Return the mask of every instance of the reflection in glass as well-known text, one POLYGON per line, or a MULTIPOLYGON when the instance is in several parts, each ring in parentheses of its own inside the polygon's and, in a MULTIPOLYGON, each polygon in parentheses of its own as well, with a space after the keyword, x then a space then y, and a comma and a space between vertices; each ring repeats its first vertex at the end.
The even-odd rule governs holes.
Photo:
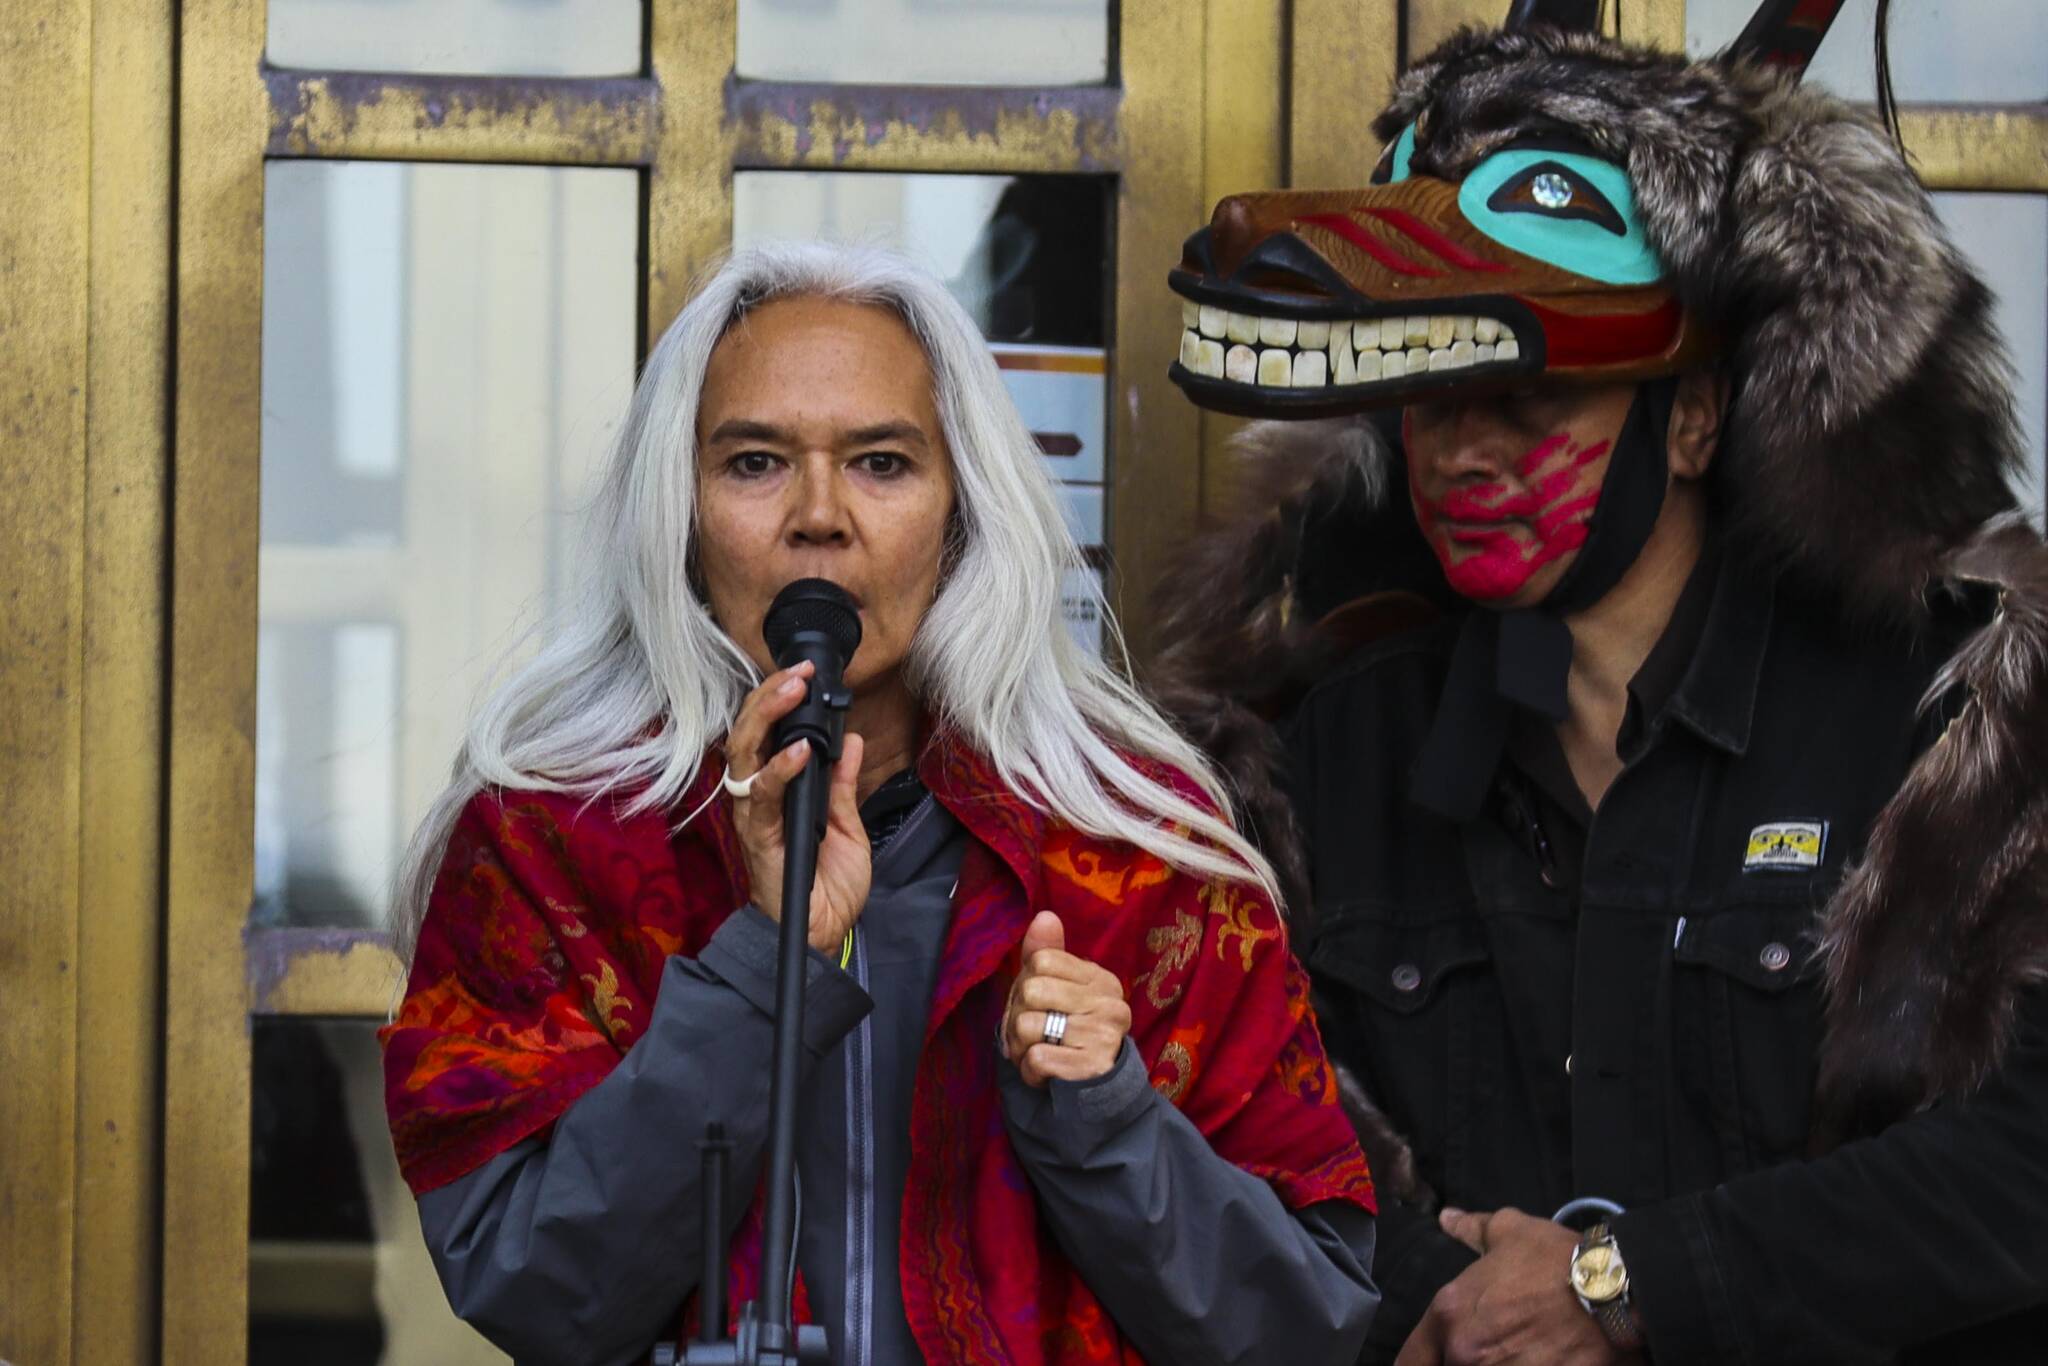
POLYGON ((877 84, 993 85, 1063 85, 1100 83, 1108 78, 1111 11, 1109 0, 738 0, 737 71, 742 78, 877 84))
POLYGON ((374 1022, 257 1019, 252 1030, 252 1156, 250 1213, 249 1366, 412 1366, 500 1366, 508 1359, 452 1315, 423 1243, 415 1202, 399 1175, 385 1119, 382 1070, 374 1022))
POLYGON ((944 280, 991 340, 1101 348, 1108 314, 1108 181, 1092 177, 943 175, 763 171, 734 175, 734 245, 769 239, 815 238, 886 245, 904 251, 944 280))
MULTIPOLYGON (((1895 96, 1902 102, 2032 102, 2048 98, 2048 65, 2041 57, 2048 49, 2048 7, 2039 0, 1912 0, 1892 5, 1889 51, 1895 96)), ((1807 77, 1846 98, 1875 101, 1874 46, 1875 0, 1847 0, 1816 56, 1807 77)), ((1685 9, 1688 50, 1699 55, 1719 51, 1738 35, 1756 8, 1756 0, 1688 0, 1685 9)))
POLYGON ((622 76, 641 71, 643 6, 640 0, 268 0, 267 59, 273 66, 317 70, 532 76, 622 76))
POLYGON ((488 672, 560 588, 573 517, 631 392, 635 327, 637 182, 632 171, 332 162, 271 162, 266 169, 260 597, 256 768, 256 923, 380 927, 398 849, 447 774, 469 706, 488 672))
POLYGON ((1943 193, 1934 196, 1937 208, 1958 243, 1997 295, 1996 322, 2010 350, 2017 372, 2017 409, 2030 462, 2016 490, 2040 521, 2043 507, 2044 471, 2048 461, 2048 198, 2025 194, 1943 193))

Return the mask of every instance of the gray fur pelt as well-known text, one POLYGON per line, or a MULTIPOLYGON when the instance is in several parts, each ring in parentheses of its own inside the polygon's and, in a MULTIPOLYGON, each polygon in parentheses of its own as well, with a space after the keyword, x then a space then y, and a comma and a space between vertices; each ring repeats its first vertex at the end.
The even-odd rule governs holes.
POLYGON ((2031 527, 2001 520, 1949 554, 1945 565, 1955 579, 1992 584, 2000 590, 2001 610, 1947 663, 1930 692, 1930 704, 1959 686, 1968 698, 1961 712, 1916 764, 1873 826, 1866 850, 1823 913, 1820 941, 1827 988, 1827 1027, 1817 1083, 1816 1147, 1827 1148, 1946 1097, 1966 1094, 1986 1080, 2010 1038, 2020 991, 2048 979, 2048 553, 2031 527))

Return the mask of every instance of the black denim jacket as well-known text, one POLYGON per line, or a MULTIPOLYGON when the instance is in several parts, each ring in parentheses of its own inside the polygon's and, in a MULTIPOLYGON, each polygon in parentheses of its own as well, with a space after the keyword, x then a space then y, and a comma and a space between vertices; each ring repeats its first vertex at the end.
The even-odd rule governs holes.
MULTIPOLYGON (((1983 1091, 1817 1160, 1805 1161, 1823 1003, 1811 951, 1818 912, 1864 846, 1871 823, 1943 720, 1915 712, 1950 644, 1847 631, 1828 610, 1734 556, 1705 561, 1636 685, 1621 748, 1626 765, 1595 814, 1586 811, 1548 731, 1519 730, 1499 771, 1488 813, 1462 827, 1409 801, 1412 765, 1435 714, 1455 622, 1372 647, 1308 696, 1290 732, 1292 779, 1309 848, 1314 905, 1305 945, 1328 1043, 1414 1147, 1422 1174, 1444 1202, 1476 1211, 1510 1206, 1545 1217, 1574 1196, 1603 1196, 1629 1208, 1614 1224, 1656 1362, 1872 1361, 2048 1301, 2048 1011, 2035 999, 2005 1069, 1983 1091), (1789 845, 1766 827, 1798 826, 1789 845)), ((1386 1298, 1365 1359, 1389 1360, 1437 1290, 1472 1260, 1422 1212, 1384 1203, 1375 1273, 1386 1298)), ((2048 1336, 2040 1322, 1991 1324, 1969 1345, 1931 1348, 1927 1360, 2048 1361, 2048 1336)))

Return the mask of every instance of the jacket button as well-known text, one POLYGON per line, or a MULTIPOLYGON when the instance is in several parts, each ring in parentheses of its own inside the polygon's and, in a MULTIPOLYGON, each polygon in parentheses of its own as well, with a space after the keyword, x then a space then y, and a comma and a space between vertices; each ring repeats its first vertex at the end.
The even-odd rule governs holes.
POLYGON ((1422 976, 1417 965, 1405 963, 1396 967, 1391 974, 1391 981, 1395 988, 1403 993, 1415 991, 1421 984, 1422 976))
POLYGON ((1783 943, 1773 942, 1764 946, 1759 955, 1759 962, 1767 971, 1778 972, 1787 967, 1791 960, 1791 953, 1783 943))

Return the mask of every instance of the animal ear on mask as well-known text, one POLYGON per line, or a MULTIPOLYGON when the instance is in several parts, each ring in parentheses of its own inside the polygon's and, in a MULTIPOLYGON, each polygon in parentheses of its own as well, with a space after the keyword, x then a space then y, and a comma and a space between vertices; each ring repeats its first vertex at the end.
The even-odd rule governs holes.
POLYGON ((1742 32, 1722 55, 1722 62, 1745 58, 1789 72, 1795 80, 1803 74, 1844 5, 1844 0, 1762 0, 1742 32))
POLYGON ((1508 31, 1515 31, 1536 23, 1544 23, 1563 30, 1593 32, 1598 30, 1602 0, 1512 0, 1502 27, 1508 31))

